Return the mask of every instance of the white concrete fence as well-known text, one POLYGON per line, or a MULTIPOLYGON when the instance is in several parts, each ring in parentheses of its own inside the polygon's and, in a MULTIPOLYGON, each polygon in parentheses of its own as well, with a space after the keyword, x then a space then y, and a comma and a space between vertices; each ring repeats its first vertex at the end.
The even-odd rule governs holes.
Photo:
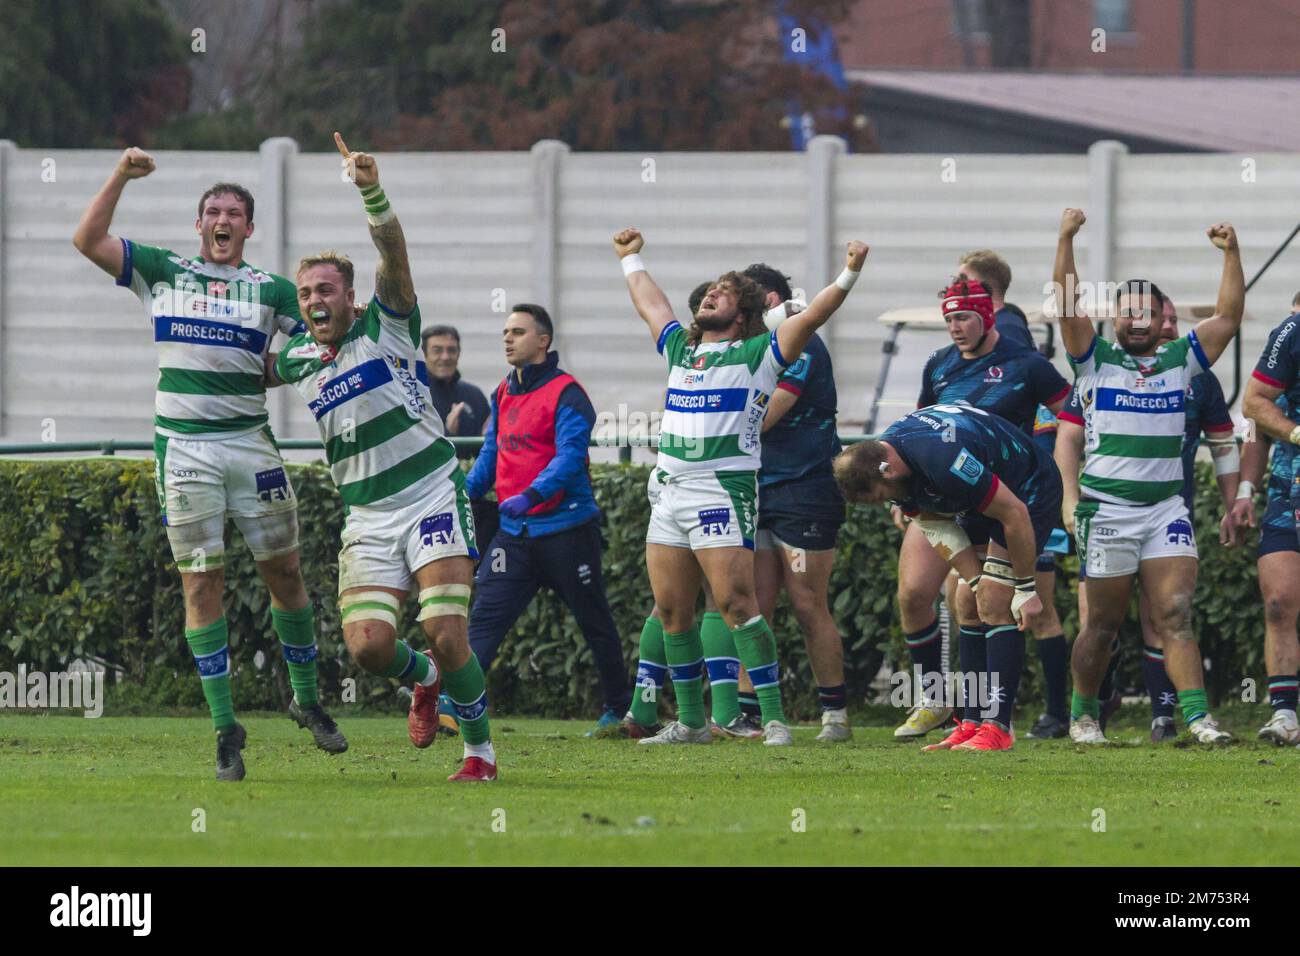
MULTIPOLYGON (((962 155, 955 143, 953 155, 845 155, 839 139, 818 136, 807 153, 571 153, 564 144, 545 140, 526 153, 406 153, 379 155, 383 182, 406 229, 424 321, 453 323, 462 330, 464 376, 488 391, 505 372, 498 338, 505 311, 514 301, 538 301, 553 312, 562 361, 587 387, 599 413, 650 414, 662 408, 664 368, 629 302, 609 241, 618 228, 636 224, 647 236, 645 260, 681 315, 692 287, 729 269, 764 260, 792 274, 794 286, 812 293, 836 274, 845 241, 860 237, 872 246, 864 278, 825 333, 836 364, 842 431, 863 420, 880 363, 881 312, 932 303, 963 252, 982 247, 998 249, 1015 271, 1010 297, 1029 312, 1042 306, 1061 208, 1082 205, 1090 217, 1081 239, 1084 278, 1099 282, 1138 276, 1156 281, 1179 302, 1213 301, 1222 261, 1203 234, 1212 222, 1230 219, 1240 232, 1248 277, 1300 219, 1300 155, 1130 155, 1117 143, 1096 143, 1087 155, 962 155)), ((137 301, 75 252, 70 240, 80 213, 118 158, 114 150, 31 151, 0 140, 0 437, 9 442, 149 438, 156 370, 149 326, 137 301)), ((159 152, 157 173, 128 185, 113 225, 114 233, 188 254, 198 249, 193 224, 198 196, 213 181, 238 180, 256 195, 255 229, 246 257, 261 268, 290 275, 300 256, 329 246, 347 252, 358 264, 358 296, 369 296, 376 258, 355 189, 341 180, 337 153, 303 153, 291 139, 266 140, 258 152, 159 152)), ((1249 296, 1244 369, 1252 366, 1268 330, 1285 316, 1300 284, 1300 246, 1279 260, 1249 296)), ((891 421, 916 394, 919 368, 942 334, 906 336, 890 377, 881 424, 891 421)), ((271 398, 272 422, 280 437, 315 437, 314 425, 295 397, 281 390, 271 398)), ((1232 371, 1225 363, 1219 374, 1230 391, 1232 371)))

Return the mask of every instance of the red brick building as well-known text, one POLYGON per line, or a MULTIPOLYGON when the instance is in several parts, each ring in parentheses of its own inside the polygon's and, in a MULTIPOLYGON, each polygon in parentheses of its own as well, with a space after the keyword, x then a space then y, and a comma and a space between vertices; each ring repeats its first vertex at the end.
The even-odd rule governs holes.
POLYGON ((1300 0, 860 0, 847 20, 835 28, 843 63, 847 69, 1016 69, 1150 73, 1183 72, 1188 59, 1194 73, 1300 74, 1300 0), (1095 52, 1093 30, 1105 29, 1105 52, 1095 52))

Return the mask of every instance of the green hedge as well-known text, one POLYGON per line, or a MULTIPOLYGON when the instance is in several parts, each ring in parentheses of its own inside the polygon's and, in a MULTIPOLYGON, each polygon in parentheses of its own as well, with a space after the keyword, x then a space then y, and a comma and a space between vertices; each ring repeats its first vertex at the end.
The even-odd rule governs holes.
MULTIPOLYGON (((123 674, 111 697, 116 706, 153 709, 202 705, 201 692, 184 638, 180 584, 158 515, 151 460, 86 459, 57 461, 0 461, 0 671, 24 662, 31 668, 58 669, 76 657, 99 661, 123 674)), ((861 701, 884 653, 897 662, 905 662, 895 603, 898 534, 881 508, 855 508, 841 535, 840 554, 831 582, 832 609, 846 636, 846 677, 851 700, 861 701)), ((558 716, 594 715, 599 709, 597 683, 589 651, 560 602, 544 592, 521 618, 488 676, 493 711, 558 716)), ((1196 605, 1201 644, 1213 666, 1207 678, 1214 696, 1236 691, 1243 677, 1263 678, 1262 623, 1255 580, 1253 543, 1233 553, 1217 547, 1217 491, 1206 465, 1200 475, 1202 566, 1196 605)), ((342 679, 356 679, 358 702, 389 709, 401 707, 392 683, 356 669, 343 648, 335 599, 338 543, 342 517, 339 500, 323 464, 290 466, 299 498, 303 568, 318 617, 320 675, 326 701, 338 701, 342 679)), ((625 643, 629 681, 636 670, 636 641, 651 599, 643 556, 648 511, 645 466, 597 465, 591 468, 596 496, 603 511, 607 592, 625 643)), ((228 533, 226 610, 230 628, 235 701, 241 709, 282 709, 289 701, 288 680, 270 620, 268 597, 239 534, 228 533)), ((794 715, 815 713, 815 688, 792 614, 783 602, 774 624, 781 646, 783 680, 794 715)), ((1139 687, 1137 652, 1129 650, 1121 685, 1139 687)), ((1058 584, 1058 608, 1072 607, 1070 574, 1058 584)), ((1026 700, 1037 694, 1033 653, 1027 655, 1026 700)), ((411 612, 401 636, 417 646, 424 646, 411 612)), ((1072 638, 1078 614, 1062 614, 1072 638)))

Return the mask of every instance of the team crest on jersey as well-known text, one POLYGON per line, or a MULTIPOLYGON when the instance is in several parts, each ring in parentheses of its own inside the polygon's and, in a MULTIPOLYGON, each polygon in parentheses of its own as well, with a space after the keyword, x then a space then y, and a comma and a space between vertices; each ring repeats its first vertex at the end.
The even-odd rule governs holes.
POLYGON ((692 361, 691 366, 693 369, 700 370, 704 369, 707 363, 708 354, 703 354, 698 356, 692 361))
POLYGON ((226 296, 228 285, 223 281, 214 281, 208 283, 207 290, 208 294, 214 296, 226 296))
POLYGON ((984 472, 984 467, 980 461, 972 455, 963 447, 956 459, 950 467, 950 471, 970 485, 975 485, 984 472))
POLYGON ((1003 378, 1003 371, 1001 367, 995 365, 988 368, 985 375, 984 383, 1000 383, 1003 378))

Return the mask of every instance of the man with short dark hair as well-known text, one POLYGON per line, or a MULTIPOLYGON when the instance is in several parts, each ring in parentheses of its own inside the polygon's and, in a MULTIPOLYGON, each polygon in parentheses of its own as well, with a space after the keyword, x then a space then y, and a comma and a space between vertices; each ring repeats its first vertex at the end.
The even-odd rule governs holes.
POLYGON ((345 752, 348 743, 319 702, 316 669, 315 611, 301 576, 296 496, 267 421, 263 361, 275 333, 292 334, 303 327, 293 284, 283 277, 259 270, 242 259, 245 245, 254 230, 252 194, 236 183, 218 182, 201 194, 195 223, 200 245, 197 255, 185 255, 110 234, 112 218, 127 182, 148 176, 156 169, 153 157, 137 147, 129 147, 84 213, 72 241, 79 252, 139 297, 152 327, 159 367, 154 419, 156 484, 163 524, 182 584, 186 639, 195 660, 217 737, 216 779, 237 782, 246 776, 242 755, 247 733, 236 720, 231 689, 227 623, 223 608, 225 523, 233 518, 270 592, 271 620, 281 644, 294 698, 288 712, 328 754, 345 752))
POLYGON ((588 445, 596 414, 587 394, 574 377, 558 367, 558 354, 550 349, 555 331, 549 313, 540 304, 516 304, 506 319, 503 335, 505 358, 513 369, 494 392, 485 442, 466 483, 472 501, 496 488, 501 526, 485 551, 476 576, 477 592, 470 620, 470 642, 484 670, 489 669, 505 636, 542 585, 552 589, 571 610, 589 646, 599 674, 605 707, 598 727, 617 723, 628 709, 631 698, 618 631, 603 588, 600 519, 588 472, 588 445))
MULTIPOLYGON (((459 332, 453 325, 439 324, 427 327, 421 332, 421 348, 428 374, 428 385, 435 410, 442 416, 448 437, 480 436, 485 430, 490 412, 488 401, 482 390, 463 379, 458 369, 461 347, 459 332)), ((458 449, 458 457, 471 459, 477 452, 472 449, 458 449)))

